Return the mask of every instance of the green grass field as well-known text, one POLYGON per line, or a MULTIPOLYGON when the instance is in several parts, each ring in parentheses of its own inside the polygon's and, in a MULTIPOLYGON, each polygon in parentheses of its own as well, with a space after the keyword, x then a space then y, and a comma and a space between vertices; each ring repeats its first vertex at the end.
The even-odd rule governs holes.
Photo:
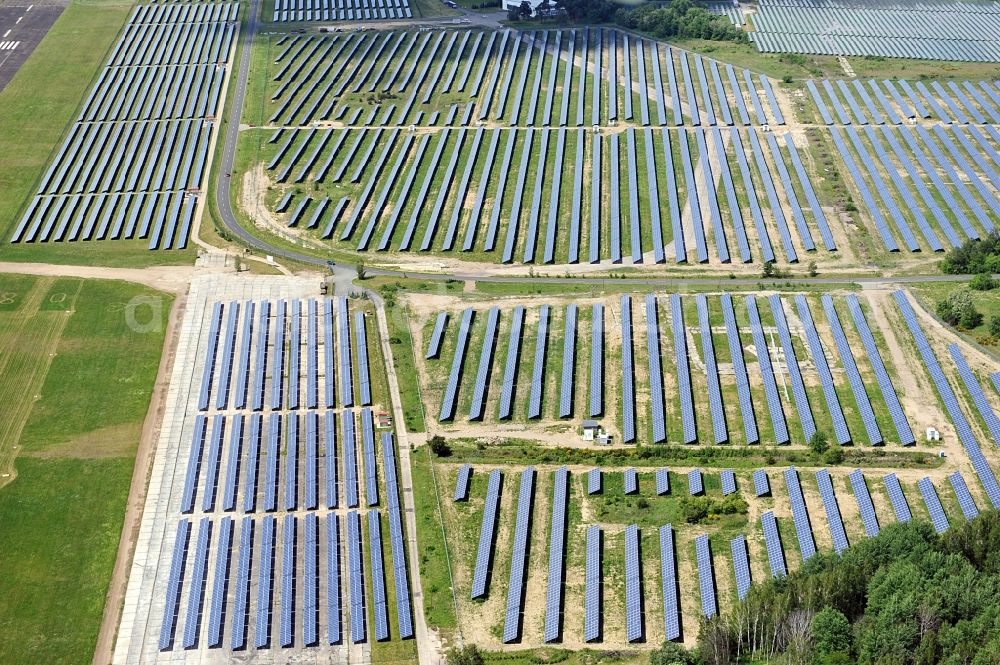
POLYGON ((6 276, 0 277, 3 307, 0 311, 0 380, 9 390, 2 447, 16 446, 16 477, 0 490, 0 523, 4 524, 4 543, 0 569, 0 662, 14 664, 90 662, 93 652, 119 540, 136 450, 158 366, 171 298, 156 291, 121 282, 6 276), (127 326, 124 305, 137 296, 159 299, 161 327, 153 332, 135 332, 127 326), (58 335, 44 334, 57 324, 58 335), (12 415, 24 420, 11 424, 12 415))

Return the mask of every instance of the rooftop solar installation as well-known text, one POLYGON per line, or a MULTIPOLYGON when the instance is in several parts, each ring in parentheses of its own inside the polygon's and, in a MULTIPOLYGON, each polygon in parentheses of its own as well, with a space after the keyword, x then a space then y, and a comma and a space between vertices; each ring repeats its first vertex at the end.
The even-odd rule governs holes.
POLYGON ((894 473, 889 473, 884 478, 884 484, 898 522, 903 523, 909 522, 912 518, 911 512, 900 484, 894 473))
POLYGON ((661 590, 663 602, 665 639, 669 642, 681 638, 680 603, 675 556, 675 549, 674 534, 672 526, 668 524, 660 527, 659 532, 661 571, 661 590))
POLYGON ((777 522, 772 511, 768 511, 762 514, 761 520, 762 528, 772 577, 777 578, 787 576, 787 568, 779 532, 777 522))
POLYGON ((639 535, 638 528, 635 524, 625 526, 625 596, 626 618, 626 638, 630 643, 641 639, 643 635, 641 571, 639 535))
POLYGON ((561 617, 563 601, 563 587, 566 545, 566 522, 568 505, 569 473, 565 466, 555 472, 550 530, 548 570, 544 635, 544 641, 548 643, 558 640, 561 634, 561 617))
POLYGON ((601 621, 602 601, 601 597, 602 577, 601 531, 599 526, 593 524, 587 528, 586 537, 585 591, 584 608, 585 612, 584 627, 584 642, 593 642, 601 637, 601 621))
POLYGON ((695 538, 695 545, 702 612, 705 616, 710 618, 718 614, 713 566, 711 552, 711 548, 708 536, 703 534, 695 538))
POLYGON ((472 599, 485 597, 487 593, 488 575, 492 560, 493 546, 499 507, 502 478, 501 470, 497 469, 490 473, 484 508, 477 555, 473 578, 471 595, 472 599))
POLYGON ((740 600, 744 600, 749 590, 752 582, 747 541, 745 536, 739 535, 731 540, 731 552, 733 560, 737 594, 740 600))
POLYGON ((855 495, 861 517, 867 537, 873 537, 879 534, 880 528, 876 511, 871 498, 865 478, 860 469, 855 469, 848 477, 855 495))

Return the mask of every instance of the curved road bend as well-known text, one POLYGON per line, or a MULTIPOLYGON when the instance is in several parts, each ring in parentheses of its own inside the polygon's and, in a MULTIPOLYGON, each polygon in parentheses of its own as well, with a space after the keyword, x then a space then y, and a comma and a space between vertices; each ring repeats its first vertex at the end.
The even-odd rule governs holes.
MULTIPOLYGON (((270 255, 320 267, 327 265, 325 259, 275 245, 255 235, 239 224, 232 209, 231 176, 227 175, 233 172, 236 147, 238 142, 241 116, 248 84, 251 47, 256 30, 261 0, 252 0, 237 78, 235 83, 220 172, 216 182, 215 194, 218 209, 224 225, 233 235, 249 246, 270 255)), ((416 277, 431 281, 450 280, 545 284, 564 283, 595 284, 610 282, 617 284, 652 286, 671 286, 722 285, 728 281, 726 277, 710 278, 666 278, 644 277, 620 278, 594 277, 534 277, 526 276, 504 277, 474 272, 420 273, 374 268, 370 268, 366 271, 372 275, 396 277, 416 277)), ((899 284, 929 282, 963 281, 969 277, 960 275, 930 275, 888 278, 878 277, 849 277, 793 278, 796 283, 817 285, 853 283, 861 285, 899 284)), ((342 262, 338 264, 350 268, 355 264, 342 262)), ((783 283, 783 279, 765 283, 783 283)))

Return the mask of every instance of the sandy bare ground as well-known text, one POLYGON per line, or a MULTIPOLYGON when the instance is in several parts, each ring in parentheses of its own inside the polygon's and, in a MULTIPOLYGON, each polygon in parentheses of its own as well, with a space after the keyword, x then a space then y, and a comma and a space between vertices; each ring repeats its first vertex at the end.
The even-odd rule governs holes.
POLYGON ((0 273, 12 273, 45 276, 72 277, 119 280, 139 283, 161 291, 177 294, 186 292, 191 279, 200 270, 192 266, 158 266, 139 269, 65 265, 36 263, 0 262, 0 273))

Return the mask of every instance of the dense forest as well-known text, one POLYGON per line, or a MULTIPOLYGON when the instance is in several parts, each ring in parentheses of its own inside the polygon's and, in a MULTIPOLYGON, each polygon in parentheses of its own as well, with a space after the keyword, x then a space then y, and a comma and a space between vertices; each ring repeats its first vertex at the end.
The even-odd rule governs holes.
POLYGON ((855 542, 841 557, 831 552, 818 554, 788 578, 755 583, 745 601, 732 608, 724 616, 702 623, 697 648, 691 651, 669 643, 651 655, 651 665, 725 665, 733 663, 780 663, 810 665, 872 664, 901 665, 994 665, 1000 662, 1000 514, 991 510, 969 523, 960 524, 939 537, 926 521, 887 525, 878 537, 855 542))
POLYGON ((1000 273, 1000 231, 994 230, 982 238, 968 240, 962 245, 949 251, 941 265, 943 272, 951 274, 965 274, 1000 273))

